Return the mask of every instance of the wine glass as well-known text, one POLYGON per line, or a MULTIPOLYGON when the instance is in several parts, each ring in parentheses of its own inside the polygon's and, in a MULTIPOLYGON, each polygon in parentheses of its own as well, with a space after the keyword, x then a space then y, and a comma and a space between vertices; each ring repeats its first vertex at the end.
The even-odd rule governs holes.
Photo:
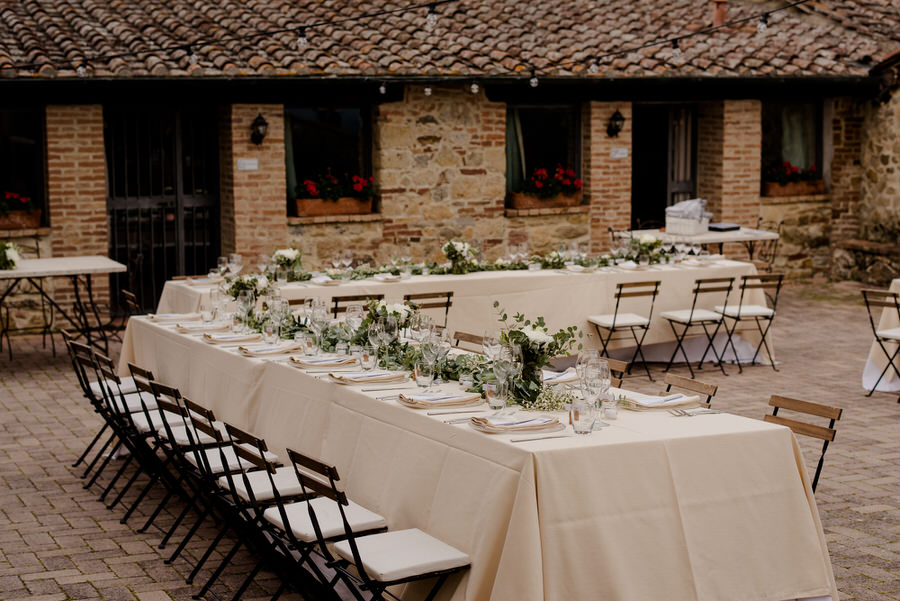
POLYGON ((498 351, 501 345, 499 339, 494 336, 489 332, 485 330, 482 340, 482 347, 487 358, 493 360, 497 351, 498 351))
MULTIPOLYGON (((378 332, 379 339, 381 346, 388 347, 397 337, 398 326, 396 317, 392 315, 388 315, 383 318, 378 332)), ((387 368, 387 356, 385 356, 384 363, 387 368)))
POLYGON ((315 307, 309 317, 310 322, 309 327, 315 332, 317 345, 321 349, 322 341, 322 335, 326 328, 330 320, 329 314, 321 307, 315 307))
POLYGON ((346 314, 346 322, 354 334, 359 330, 363 320, 363 306, 354 304, 347 307, 346 314))
POLYGON ((381 333, 383 330, 383 325, 379 322, 374 322, 368 326, 367 333, 367 338, 370 345, 374 348, 376 365, 377 363, 377 358, 379 353, 381 337, 381 333))
POLYGON ((235 275, 239 274, 241 272, 243 265, 243 258, 241 254, 237 253, 230 253, 228 256, 228 268, 231 273, 235 275))
POLYGON ((584 349, 579 352, 575 367, 576 369, 576 373, 581 381, 584 377, 586 368, 591 364, 598 364, 600 361, 600 355, 598 350, 594 349, 584 349))
POLYGON ((219 256, 217 259, 217 268, 220 275, 224 274, 225 272, 229 270, 229 262, 228 257, 224 256, 219 256))
POLYGON ((341 261, 345 269, 349 269, 353 262, 353 255, 351 250, 347 249, 343 252, 341 257, 341 261))
POLYGON ((342 264, 342 258, 341 253, 335 253, 331 260, 331 263, 334 269, 336 269, 336 270, 340 268, 342 264))

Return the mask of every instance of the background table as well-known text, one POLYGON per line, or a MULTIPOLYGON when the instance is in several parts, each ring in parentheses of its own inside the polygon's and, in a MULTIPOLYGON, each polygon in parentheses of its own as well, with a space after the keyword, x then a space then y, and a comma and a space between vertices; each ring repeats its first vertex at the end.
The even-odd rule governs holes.
POLYGON ((0 308, 5 300, 23 280, 30 282, 33 286, 71 325, 90 344, 108 353, 108 342, 105 330, 102 325, 93 295, 92 275, 116 273, 128 271, 126 266, 103 256, 78 256, 20 260, 16 270, 0 270, 0 280, 10 280, 11 284, 0 295, 0 308), (45 286, 38 285, 37 280, 43 280, 52 277, 68 277, 73 284, 74 300, 71 311, 67 311, 56 302, 45 286))
POLYGON ((507 436, 491 436, 374 397, 381 394, 314 378, 284 363, 247 358, 142 318, 131 318, 125 335, 122 362, 135 361, 191 398, 212 408, 219 418, 263 436, 277 453, 289 446, 335 464, 352 499, 384 515, 392 528, 418 527, 471 555, 472 570, 451 580, 445 589, 456 600, 688 599, 718 601, 725 599, 781 600, 836 595, 827 549, 800 452, 789 429, 727 414, 675 419, 666 413, 622 413, 611 427, 587 437, 573 437, 513 445, 507 436))
MULTIPOLYGON (((875 340, 871 345, 862 376, 862 385, 865 390, 871 390, 882 371, 888 364, 888 358, 875 340)), ((900 380, 892 369, 888 369, 876 388, 877 391, 888 392, 895 392, 900 391, 900 380)), ((878 326, 879 331, 900 327, 896 310, 892 308, 884 308, 878 326)), ((889 287, 892 292, 900 292, 900 279, 894 279, 889 287)), ((890 353, 896 348, 896 343, 890 343, 886 342, 885 345, 890 353)))
MULTIPOLYGON (((648 361, 668 361, 674 347, 674 336, 667 322, 658 316, 666 310, 690 309, 694 281, 699 278, 736 277, 736 287, 729 300, 738 303, 739 276, 757 273, 752 263, 727 260, 690 264, 656 265, 644 270, 605 268, 592 273, 576 273, 562 270, 479 272, 463 275, 414 276, 399 282, 382 282, 372 279, 343 282, 338 286, 319 286, 307 283, 288 284, 280 289, 282 296, 289 299, 306 298, 330 299, 340 295, 384 295, 387 302, 401 302, 404 294, 454 291, 453 304, 449 314, 448 327, 451 332, 459 330, 481 335, 484 331, 498 332, 497 310, 492 306, 495 300, 511 314, 521 312, 533 319, 543 315, 551 331, 575 325, 588 337, 580 340, 585 346, 600 347, 593 326, 586 321, 588 316, 613 312, 615 288, 617 283, 651 280, 661 280, 660 293, 653 311, 653 320, 645 342, 644 354, 648 361)), ((187 313, 198 311, 201 296, 209 291, 209 286, 192 285, 189 281, 169 281, 165 285, 158 308, 159 313, 187 313)), ((745 322, 734 341, 742 361, 751 361, 760 338, 752 322, 745 322)), ((702 336, 687 339, 685 345, 689 358, 697 361, 705 350, 706 340, 702 336)), ((617 358, 630 359, 633 342, 629 337, 611 344, 617 358)), ((646 315, 649 311, 649 302, 644 299, 630 299, 624 310, 646 315)), ((699 298, 698 308, 711 309, 722 302, 722 295, 714 294, 699 298)), ((725 335, 720 333, 715 346, 727 360, 733 359, 731 348, 725 349, 725 335)), ((762 290, 752 290, 744 304, 766 304, 762 290)), ((763 350, 758 360, 768 360, 763 350)))
POLYGON ((661 240, 665 243, 672 244, 680 242, 705 246, 712 245, 718 245, 720 253, 723 244, 730 243, 742 243, 747 250, 750 261, 754 258, 756 243, 763 241, 780 239, 779 233, 742 227, 736 230, 722 232, 710 231, 693 235, 673 234, 656 229, 636 230, 616 232, 617 237, 633 237, 637 238, 648 235, 661 240))

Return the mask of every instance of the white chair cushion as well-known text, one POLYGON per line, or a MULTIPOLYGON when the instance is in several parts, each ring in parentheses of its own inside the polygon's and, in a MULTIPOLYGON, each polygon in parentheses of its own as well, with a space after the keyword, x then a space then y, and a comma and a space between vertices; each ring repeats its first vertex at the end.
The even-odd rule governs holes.
MULTIPOLYGON (((279 494, 284 497, 294 496, 302 494, 302 486, 297 478, 293 467, 283 467, 277 469, 272 476, 279 494)), ((257 501, 265 502, 274 499, 274 493, 268 475, 265 470, 258 470, 246 474, 248 480, 254 496, 257 501)), ((236 474, 233 478, 237 494, 247 502, 250 498, 244 480, 240 474, 236 474)), ((222 475, 217 482, 220 487, 227 489, 229 485, 226 477, 222 475)))
MULTIPOLYGON (((140 411, 132 414, 132 420, 139 433, 148 433, 152 430, 159 431, 164 433, 163 420, 158 410, 150 410, 150 419, 149 423, 144 411, 140 411)), ((184 422, 181 416, 166 412, 165 420, 172 427, 179 427, 184 428, 184 422)))
POLYGON ((608 329, 613 327, 613 320, 615 316, 615 327, 644 326, 649 324, 649 320, 639 315, 631 313, 621 313, 617 315, 611 314, 589 316, 587 320, 592 323, 608 329))
MULTIPOLYGON (((123 412, 132 413, 143 412, 141 401, 141 393, 135 392, 134 393, 124 394, 122 397, 116 396, 113 401, 118 411, 123 412)), ((143 397, 144 403, 148 409, 157 409, 157 404, 152 395, 144 393, 143 397)))
POLYGON ((880 330, 876 331, 877 336, 881 338, 885 338, 895 340, 900 340, 900 327, 886 330, 880 330))
MULTIPOLYGON (((334 500, 326 497, 318 497, 310 500, 319 524, 323 537, 327 539, 344 536, 345 532, 337 504, 334 500)), ((314 542, 316 537, 308 511, 307 503, 303 501, 285 505, 285 509, 292 532, 298 540, 309 543, 314 542)), ((386 528, 387 524, 383 517, 351 501, 343 508, 353 532, 362 532, 379 529, 386 528)), ((285 530, 280 511, 276 506, 266 510, 263 515, 265 519, 280 529, 285 530)))
MULTIPOLYGON (((128 376, 120 379, 120 389, 123 394, 127 394, 137 392, 137 387, 132 377, 128 376)), ((101 382, 91 382, 90 387, 94 395, 98 398, 102 398, 101 382)), ((111 384, 111 389, 115 392, 115 384, 111 384)))
MULTIPOLYGON (((226 469, 223 465, 219 447, 199 450, 206 455, 209 468, 213 474, 220 474, 225 473, 226 469)), ((252 463, 243 459, 237 457, 236 453, 230 446, 224 449, 226 459, 227 470, 233 472, 239 469, 249 469, 255 467, 252 463)), ((196 467, 198 466, 198 459, 194 452, 190 452, 186 454, 187 460, 196 467)))
POLYGON ((772 317, 776 313, 771 309, 765 306, 759 305, 743 305, 739 306, 714 306, 716 312, 723 314, 729 317, 772 317))
MULTIPOLYGON (((173 439, 171 442, 178 446, 188 446, 192 443, 188 436, 186 427, 182 425, 173 427, 172 430, 173 439)), ((199 444, 203 445, 212 444, 216 442, 214 438, 202 432, 198 432, 199 444)), ((167 436, 167 433, 163 432, 163 436, 167 436)))
POLYGON ((693 314, 689 308, 684 310, 669 311, 661 313, 661 317, 668 320, 683 323, 697 323, 705 321, 710 322, 718 322, 722 320, 722 315, 718 313, 704 309, 694 309, 693 314))
MULTIPOLYGON (((382 533, 357 538, 356 542, 365 571, 375 580, 382 582, 391 582, 429 573, 463 567, 471 563, 468 555, 417 529, 409 529, 382 533)), ((345 540, 334 544, 335 552, 343 558, 352 562, 353 558, 349 543, 345 540)))
MULTIPOLYGON (((270 451, 266 451, 264 456, 267 461, 271 463, 278 463, 278 456, 270 451)), ((252 453, 258 456, 259 454, 258 449, 252 445, 246 444, 241 443, 239 446, 252 453)), ((227 441, 227 434, 224 435, 227 441)))

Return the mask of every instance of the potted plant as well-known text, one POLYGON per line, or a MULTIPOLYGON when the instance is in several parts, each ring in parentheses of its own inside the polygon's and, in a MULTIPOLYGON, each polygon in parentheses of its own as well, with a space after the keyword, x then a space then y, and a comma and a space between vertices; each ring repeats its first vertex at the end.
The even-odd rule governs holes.
POLYGON ((788 160, 780 164, 771 166, 766 172, 764 178, 764 196, 790 196, 823 194, 825 188, 821 173, 817 169, 814 164, 805 169, 792 165, 788 160))
POLYGON ((36 202, 30 197, 19 194, 15 192, 7 191, 0 197, 0 229, 13 229, 36 228, 40 226, 41 211, 36 202))
POLYGON ((513 193, 510 198, 510 207, 516 209, 525 209, 570 206, 580 205, 582 201, 582 181, 574 170, 558 165, 552 174, 545 168, 535 169, 530 178, 526 180, 521 190, 513 193))
POLYGON ((374 196, 374 178, 355 175, 342 179, 328 173, 314 180, 306 179, 300 186, 300 197, 295 199, 297 216, 305 216, 360 214, 371 213, 374 196))

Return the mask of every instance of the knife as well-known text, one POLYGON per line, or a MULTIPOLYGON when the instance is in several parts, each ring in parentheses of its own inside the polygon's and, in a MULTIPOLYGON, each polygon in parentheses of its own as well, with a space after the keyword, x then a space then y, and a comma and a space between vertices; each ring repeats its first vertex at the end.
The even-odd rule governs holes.
POLYGON ((517 443, 549 439, 560 438, 574 437, 574 434, 559 434, 555 435, 551 435, 535 437, 524 438, 514 439, 510 439, 510 443, 517 443))

